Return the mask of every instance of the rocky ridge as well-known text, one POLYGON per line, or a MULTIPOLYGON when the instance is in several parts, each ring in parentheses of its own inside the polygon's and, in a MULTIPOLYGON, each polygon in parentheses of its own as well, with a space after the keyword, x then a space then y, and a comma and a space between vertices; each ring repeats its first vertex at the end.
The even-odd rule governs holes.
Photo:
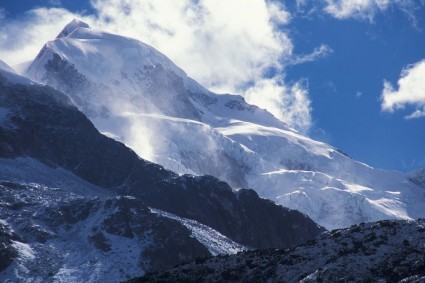
POLYGON ((220 256, 203 260, 199 260, 157 273, 148 274, 144 277, 129 282, 278 282, 425 282, 425 220, 420 218, 416 221, 394 221, 386 220, 369 223, 363 223, 347 228, 330 231, 307 243, 292 249, 281 250, 277 249, 248 251, 228 256, 220 256))

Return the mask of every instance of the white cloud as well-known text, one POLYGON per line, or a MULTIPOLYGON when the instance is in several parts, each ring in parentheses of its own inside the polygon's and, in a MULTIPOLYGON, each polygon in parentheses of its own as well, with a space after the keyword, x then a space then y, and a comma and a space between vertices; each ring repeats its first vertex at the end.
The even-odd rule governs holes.
POLYGON ((98 11, 101 25, 105 28, 118 33, 138 38, 152 45, 168 56, 191 76, 207 87, 217 91, 230 92, 240 91, 242 86, 247 82, 261 77, 265 70, 271 67, 281 68, 280 61, 292 54, 292 43, 286 34, 278 29, 277 25, 285 23, 289 20, 289 15, 282 6, 274 3, 268 4, 263 0, 239 0, 227 1, 205 0, 193 1, 189 0, 177 1, 168 0, 148 1, 127 0, 124 8, 121 0, 110 0, 104 1, 94 0, 93 4, 98 11))
POLYGON ((366 19, 372 22, 376 13, 385 11, 392 6, 394 6, 406 13, 413 22, 415 21, 414 11, 419 6, 412 0, 325 0, 326 4, 324 10, 328 13, 336 18, 341 19, 353 18, 362 19, 366 19))
POLYGON ((295 129, 304 134, 308 133, 312 124, 311 111, 311 104, 306 87, 303 81, 301 81, 289 86, 285 84, 282 80, 277 77, 269 79, 264 79, 256 82, 256 84, 247 90, 245 94, 245 97, 249 103, 255 104, 270 111, 271 112, 280 119, 288 124, 295 129))
MULTIPOLYGON (((91 0, 92 4, 97 13, 91 16, 71 14, 68 10, 53 8, 41 8, 30 11, 19 21, 0 21, 0 57, 13 66, 21 62, 32 60, 46 41, 53 39, 64 25, 75 17, 89 23, 92 27, 136 38, 157 48, 196 80, 206 87, 218 92, 238 93, 243 95, 248 91, 251 98, 254 93, 246 88, 254 82, 261 82, 268 71, 273 70, 279 73, 284 73, 284 66, 282 62, 289 62, 293 48, 291 39, 281 27, 290 21, 291 16, 280 2, 264 0, 182 0, 178 1, 170 0, 141 1, 136 0, 91 0)), ((327 46, 323 45, 313 53, 297 60, 311 61, 321 56, 330 50, 327 46)), ((285 110, 274 108, 267 109, 278 116, 285 110)), ((291 95, 290 91, 272 92, 278 95, 291 95)), ((252 100, 261 104, 262 95, 252 100)), ((304 89, 305 99, 309 100, 307 91, 304 89)), ((280 87, 286 87, 283 82, 279 82, 280 87)), ((296 121, 291 118, 285 122, 296 121)), ((281 103, 282 108, 287 105, 281 103)), ((285 98, 276 97, 277 100, 285 98)))
POLYGON ((393 112, 398 109, 402 109, 407 105, 411 105, 417 108, 415 112, 406 117, 406 119, 417 118, 425 116, 425 64, 425 58, 415 64, 409 66, 401 72, 400 78, 398 81, 398 89, 395 89, 391 83, 387 81, 384 81, 384 86, 381 97, 381 107, 383 111, 393 112))

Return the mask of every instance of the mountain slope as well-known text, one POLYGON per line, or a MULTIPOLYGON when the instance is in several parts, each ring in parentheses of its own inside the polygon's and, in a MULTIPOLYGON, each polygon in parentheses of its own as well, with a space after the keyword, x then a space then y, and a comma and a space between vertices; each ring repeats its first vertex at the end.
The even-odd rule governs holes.
MULTIPOLYGON (((35 183, 52 188, 58 187, 67 190, 70 186, 74 192, 85 197, 104 196, 109 198, 117 194, 134 196, 142 200, 150 207, 160 209, 183 218, 189 218, 200 222, 219 233, 224 234, 222 244, 235 250, 242 248, 224 236, 249 247, 283 247, 292 246, 312 238, 324 230, 306 216, 298 212, 281 207, 261 198, 252 190, 242 190, 235 192, 225 183, 211 176, 199 177, 188 175, 181 176, 140 158, 131 150, 122 144, 99 133, 92 124, 71 102, 66 96, 50 87, 34 83, 30 84, 14 84, 0 70, 0 108, 3 114, 0 124, 0 159, 2 163, 0 167, 0 176, 3 180, 27 184, 35 183), (36 164, 41 164, 50 170, 42 169, 36 164), (75 178, 79 180, 76 184, 75 178)), ((189 227, 197 227, 209 234, 208 229, 183 219, 168 221, 182 223, 179 227, 187 231, 185 223, 191 223, 189 227)), ((41 203, 50 202, 46 200, 41 203)))
POLYGON ((425 278, 425 220, 421 219, 417 221, 382 221, 374 223, 362 224, 345 229, 333 230, 304 245, 289 250, 268 250, 241 252, 236 255, 216 257, 179 266, 169 270, 153 274, 149 274, 142 278, 133 280, 131 282, 199 282, 203 281, 212 282, 373 282, 423 282, 425 278))
POLYGON ((404 174, 376 169, 351 159, 340 151, 326 144, 304 137, 266 111, 245 102, 242 97, 228 94, 217 95, 205 89, 189 77, 162 54, 150 46, 136 40, 90 29, 87 24, 74 20, 54 40, 47 43, 28 69, 28 76, 62 91, 84 112, 101 132, 128 145, 142 157, 158 163, 179 173, 204 174, 212 175, 225 181, 237 188, 246 187, 255 189, 259 195, 284 206, 299 210, 309 215, 312 219, 328 228, 344 227, 356 223, 390 218, 403 219, 412 219, 425 216, 425 191, 404 174))

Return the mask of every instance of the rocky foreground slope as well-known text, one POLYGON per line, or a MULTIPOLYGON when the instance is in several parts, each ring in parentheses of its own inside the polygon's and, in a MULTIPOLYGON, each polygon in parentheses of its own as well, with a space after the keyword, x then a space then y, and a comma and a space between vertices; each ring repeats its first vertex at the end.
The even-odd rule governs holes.
POLYGON ((385 220, 377 222, 356 225, 349 228, 334 230, 326 233, 314 240, 295 248, 283 250, 275 249, 241 252, 235 255, 227 256, 221 256, 197 261, 157 273, 149 274, 144 277, 129 282, 137 282, 425 282, 425 219, 420 219, 416 221, 393 221, 385 220))

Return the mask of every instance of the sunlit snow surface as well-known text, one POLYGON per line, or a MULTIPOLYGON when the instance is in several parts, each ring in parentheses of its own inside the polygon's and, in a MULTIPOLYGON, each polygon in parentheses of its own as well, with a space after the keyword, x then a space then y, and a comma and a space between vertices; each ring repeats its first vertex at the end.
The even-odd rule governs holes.
POLYGON ((83 23, 73 22, 55 40, 48 42, 29 68, 27 73, 29 77, 42 82, 48 82, 66 93, 91 120, 100 131, 128 145, 141 156, 179 173, 204 174, 213 175, 230 183, 234 188, 247 187, 255 189, 262 197, 268 198, 280 204, 306 213, 315 221, 329 229, 348 226, 352 224, 389 218, 411 219, 425 216, 425 189, 410 182, 405 174, 375 169, 351 159, 329 145, 304 137, 263 109, 247 104, 240 96, 214 94, 205 89, 190 78, 167 58, 152 47, 136 40, 93 30, 83 23), (82 89, 66 89, 61 82, 49 81, 46 71, 47 63, 54 58, 54 54, 72 66, 88 85, 82 89))

